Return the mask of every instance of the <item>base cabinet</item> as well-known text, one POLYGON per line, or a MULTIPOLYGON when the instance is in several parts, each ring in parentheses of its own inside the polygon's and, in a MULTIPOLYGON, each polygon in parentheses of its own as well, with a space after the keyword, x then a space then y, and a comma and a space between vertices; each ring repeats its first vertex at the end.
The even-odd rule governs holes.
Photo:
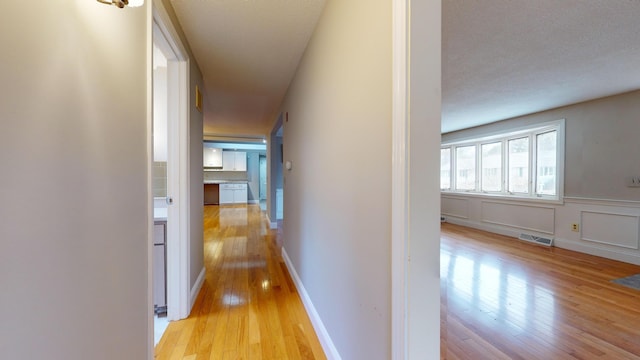
POLYGON ((247 190, 247 184, 220 184, 220 204, 246 204, 248 199, 247 190))
POLYGON ((154 310, 156 314, 161 313, 166 313, 167 304, 166 285, 166 221, 155 221, 153 231, 153 238, 154 242, 153 251, 153 292, 154 310))
POLYGON ((204 184, 204 205, 217 205, 220 203, 219 196, 220 192, 219 191, 219 185, 217 184, 204 184))

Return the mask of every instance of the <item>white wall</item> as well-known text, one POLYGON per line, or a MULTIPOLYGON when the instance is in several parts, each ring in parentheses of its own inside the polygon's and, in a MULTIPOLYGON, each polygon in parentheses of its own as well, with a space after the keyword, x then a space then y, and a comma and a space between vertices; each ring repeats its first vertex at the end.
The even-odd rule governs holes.
POLYGON ((640 264, 640 188, 626 187, 625 177, 640 175, 640 159, 636 154, 640 153, 640 91, 628 93, 564 107, 480 127, 443 135, 443 141, 450 141, 489 132, 566 118, 565 180, 565 197, 561 204, 496 199, 474 196, 442 194, 442 211, 449 221, 513 236, 525 232, 554 238, 557 246, 628 262, 640 264), (579 224, 579 232, 570 231, 573 223, 579 224))
POLYGON ((284 161, 291 160, 294 168, 284 173, 284 248, 309 295, 338 352, 343 359, 388 359, 391 355, 391 280, 390 276, 391 188, 391 163, 391 2, 387 0, 373 0, 338 1, 328 0, 281 110, 288 113, 288 121, 284 120, 284 161))
POLYGON ((168 70, 166 64, 166 58, 158 48, 154 46, 154 60, 159 59, 164 60, 164 66, 154 66, 153 73, 153 141, 154 145, 153 147, 154 161, 159 162, 167 162, 168 143, 167 124, 167 98, 168 70))
POLYGON ((142 8, 122 10, 93 1, 59 0, 34 3, 20 1, 4 3, 0 16, 0 64, 0 197, 3 201, 0 210, 0 359, 148 359, 148 340, 148 263, 149 185, 148 180, 149 152, 147 80, 151 73, 147 53, 150 49, 149 2, 142 8))

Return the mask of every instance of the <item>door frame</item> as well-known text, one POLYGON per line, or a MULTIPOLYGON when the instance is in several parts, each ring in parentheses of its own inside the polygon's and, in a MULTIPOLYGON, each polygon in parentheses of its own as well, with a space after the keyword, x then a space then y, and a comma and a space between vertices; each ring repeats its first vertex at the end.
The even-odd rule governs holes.
MULTIPOLYGON (((167 195, 173 198, 173 204, 167 207, 168 216, 167 227, 167 316, 168 320, 177 320, 185 318, 189 315, 190 299, 189 272, 190 265, 189 252, 189 207, 188 184, 190 183, 188 154, 189 148, 189 116, 188 112, 189 84, 188 72, 189 66, 189 58, 177 32, 173 26, 169 16, 161 1, 153 1, 152 10, 152 45, 158 35, 162 37, 174 56, 168 59, 168 98, 175 100, 168 103, 168 161, 176 165, 167 167, 167 195)), ((151 320, 153 322, 153 300, 149 304, 151 320)), ((152 291, 152 282, 150 281, 148 290, 152 291)), ((151 336, 151 346, 153 350, 153 336, 151 336)), ((149 251, 151 251, 152 239, 149 251)))
POLYGON ((440 222, 440 204, 439 171, 434 171, 439 165, 441 126, 441 25, 442 1, 392 0, 392 201, 391 268, 392 294, 391 343, 392 359, 424 359, 426 353, 432 359, 440 358, 440 324, 440 283, 439 274, 440 222))

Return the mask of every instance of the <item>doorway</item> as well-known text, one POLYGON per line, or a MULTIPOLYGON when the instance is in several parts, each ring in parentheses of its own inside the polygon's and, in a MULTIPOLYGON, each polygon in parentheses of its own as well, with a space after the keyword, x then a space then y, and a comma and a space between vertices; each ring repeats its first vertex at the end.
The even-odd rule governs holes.
POLYGON ((283 208, 284 206, 284 181, 283 166, 284 160, 283 137, 284 133, 283 124, 283 116, 289 116, 281 113, 278 118, 271 132, 268 151, 269 155, 268 177, 267 215, 269 219, 270 225, 273 229, 278 228, 279 223, 281 226, 284 216, 283 208))
POLYGON ((266 211, 267 187, 267 160, 266 155, 260 154, 259 157, 259 203, 262 211, 266 211))
MULTIPOLYGON (((158 343, 168 325, 167 312, 167 290, 166 263, 169 216, 168 206, 171 198, 168 192, 168 168, 175 166, 173 162, 169 165, 168 158, 168 61, 169 52, 164 42, 154 36, 152 61, 153 65, 153 149, 152 182, 154 216, 153 227, 153 241, 152 272, 154 319, 154 344, 158 343)), ((170 226, 174 226, 172 221, 170 226)))
POLYGON ((152 93, 153 112, 152 131, 153 148, 152 185, 154 200, 153 237, 151 263, 151 295, 154 318, 154 345, 159 340, 169 321, 182 319, 188 316, 188 311, 190 292, 188 274, 188 210, 189 206, 188 189, 188 110, 187 103, 188 85, 186 53, 180 43, 174 41, 177 37, 166 12, 162 6, 154 4, 153 10, 152 57, 153 68, 152 93))

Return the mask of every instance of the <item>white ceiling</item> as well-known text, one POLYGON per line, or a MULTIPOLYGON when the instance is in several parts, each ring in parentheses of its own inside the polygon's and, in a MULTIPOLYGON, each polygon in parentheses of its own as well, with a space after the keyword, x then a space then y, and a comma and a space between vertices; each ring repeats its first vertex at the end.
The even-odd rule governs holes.
POLYGON ((443 0, 443 78, 442 131, 446 132, 545 110, 640 88, 640 1, 629 0, 443 0))
MULTIPOLYGON (((442 131, 447 132, 628 91, 640 88, 640 1, 634 0, 443 0, 442 131)), ((205 109, 205 134, 257 135, 267 133, 324 5, 324 0, 170 0, 204 76, 206 90, 205 109)))
POLYGON ((324 6, 324 0, 170 0, 172 4, 204 77, 206 96, 204 103, 205 124, 204 129, 205 134, 223 134, 248 135, 267 134, 299 62, 324 6))

